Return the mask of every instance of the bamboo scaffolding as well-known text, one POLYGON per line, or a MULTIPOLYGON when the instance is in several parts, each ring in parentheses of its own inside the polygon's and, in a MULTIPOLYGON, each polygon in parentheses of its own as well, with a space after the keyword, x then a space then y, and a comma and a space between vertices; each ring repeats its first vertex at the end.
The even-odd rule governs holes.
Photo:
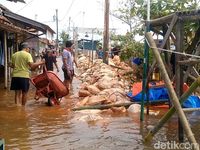
MULTIPOLYGON (((162 118, 161 119, 155 127, 156 128, 153 128, 146 137, 145 139, 147 140, 155 134, 174 113, 176 111, 178 115, 180 118, 181 123, 188 139, 191 144, 192 142, 193 146, 198 143, 196 141, 196 140, 191 130, 190 126, 184 113, 182 109, 181 105, 177 96, 171 83, 171 81, 168 75, 161 57, 159 52, 156 46, 156 44, 150 32, 147 32, 146 34, 146 38, 151 48, 152 46, 153 48, 153 52, 154 54, 160 69, 165 83, 167 88, 169 92, 169 96, 172 101, 174 106, 170 109, 166 115, 162 118)), ((187 92, 187 96, 186 94, 183 94, 183 96, 181 100, 184 101, 198 86, 200 82, 200 78, 197 78, 199 79, 195 81, 187 92)), ((199 148, 197 147, 192 147, 196 150, 199 150, 199 148)))
POLYGON ((183 108, 183 111, 186 112, 199 111, 200 111, 200 108, 183 108))
POLYGON ((165 48, 163 47, 165 46, 167 41, 169 38, 170 34, 172 31, 172 30, 178 19, 178 16, 176 15, 174 15, 170 24, 170 26, 169 26, 167 31, 165 35, 162 43, 161 48, 165 48))
MULTIPOLYGON (((173 18, 174 14, 170 14, 170 15, 162 17, 157 19, 151 20, 148 22, 153 26, 158 26, 162 24, 165 24, 171 22, 172 18, 173 18)), ((146 24, 148 23, 147 21, 146 24)))
MULTIPOLYGON (((167 31, 163 39, 164 39, 160 48, 164 48, 164 47, 166 44, 167 40, 168 40, 170 35, 172 32, 172 30, 178 19, 178 16, 176 14, 172 16, 171 15, 167 17, 171 18, 172 17, 170 24, 170 26, 169 26, 167 31)), ((154 68, 156 64, 156 63, 155 59, 152 64, 150 70, 149 68, 149 72, 147 76, 148 76, 147 79, 149 79, 151 74, 152 74, 154 68)), ((157 22, 157 20, 154 21, 157 22)), ((153 21, 150 22, 153 23, 153 21)))
MULTIPOLYGON (((185 74, 184 73, 183 82, 187 82, 186 81, 191 71, 191 69, 195 69, 192 67, 190 67, 194 65, 195 64, 187 63, 188 65, 187 64, 188 67, 185 74)), ((194 55, 195 55, 199 56, 200 52, 200 45, 198 45, 198 46, 194 55)), ((192 58, 193 58, 193 57, 192 56, 192 58)), ((196 59, 195 58, 195 60, 196 60, 196 59)), ((198 59, 197 60, 198 62, 198 59)))
POLYGON ((200 60, 196 59, 192 59, 190 60, 186 60, 178 61, 178 64, 182 65, 186 65, 189 66, 194 65, 198 63, 200 63, 200 60))

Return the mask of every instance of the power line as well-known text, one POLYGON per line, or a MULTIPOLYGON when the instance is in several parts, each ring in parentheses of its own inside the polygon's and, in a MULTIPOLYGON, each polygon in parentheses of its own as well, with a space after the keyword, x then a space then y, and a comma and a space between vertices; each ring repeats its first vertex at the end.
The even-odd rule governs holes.
POLYGON ((159 50, 173 53, 177 54, 191 57, 196 58, 200 58, 200 56, 190 54, 183 52, 178 52, 173 50, 163 49, 164 48, 151 47, 150 44, 149 44, 147 39, 145 38, 150 48, 158 49, 159 50))
POLYGON ((76 0, 72 0, 70 5, 67 10, 64 16, 60 21, 63 21, 68 14, 72 7, 72 6, 76 0))
POLYGON ((30 2, 26 3, 27 4, 16 12, 17 13, 24 9, 26 7, 35 0, 31 0, 30 2))

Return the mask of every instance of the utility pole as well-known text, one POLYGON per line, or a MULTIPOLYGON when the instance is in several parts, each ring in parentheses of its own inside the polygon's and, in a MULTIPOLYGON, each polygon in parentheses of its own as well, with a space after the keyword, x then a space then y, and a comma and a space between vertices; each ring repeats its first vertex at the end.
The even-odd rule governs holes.
MULTIPOLYGON (((149 103, 148 86, 148 81, 147 77, 149 65, 149 47, 145 39, 144 56, 143 70, 143 74, 142 91, 142 95, 141 106, 140 117, 140 121, 144 121, 144 111, 145 97, 147 101, 147 114, 149 114, 149 105, 148 107, 149 103)), ((150 26, 149 24, 150 18, 150 0, 147 0, 147 20, 146 31, 144 32, 149 32, 150 28, 149 30, 150 26)))
POLYGON ((107 64, 108 64, 108 59, 109 43, 109 4, 110 4, 109 0, 105 0, 105 6, 104 21, 104 29, 103 44, 103 62, 107 64))
POLYGON ((70 34, 71 22, 71 17, 69 17, 69 21, 68 30, 68 34, 70 34))
POLYGON ((59 44, 58 37, 58 9, 56 9, 56 51, 58 51, 58 42, 59 44))

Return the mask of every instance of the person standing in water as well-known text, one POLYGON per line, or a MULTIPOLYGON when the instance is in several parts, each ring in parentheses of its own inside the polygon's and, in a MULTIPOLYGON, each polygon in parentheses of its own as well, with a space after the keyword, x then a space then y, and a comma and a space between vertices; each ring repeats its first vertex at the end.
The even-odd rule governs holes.
POLYGON ((15 52, 12 56, 10 66, 11 67, 13 68, 12 75, 11 85, 10 90, 14 90, 15 92, 15 104, 20 105, 25 105, 27 101, 27 96, 29 88, 29 82, 30 74, 30 70, 34 70, 35 69, 39 66, 44 64, 45 62, 46 61, 42 61, 35 63, 34 64, 33 59, 30 53, 30 48, 28 44, 28 43, 25 42, 20 45, 20 51, 15 52))
POLYGON ((73 60, 71 52, 72 48, 72 44, 73 45, 71 41, 66 41, 66 45, 64 46, 67 46, 63 49, 62 56, 63 65, 62 68, 64 75, 64 83, 67 89, 70 89, 70 85, 74 75, 73 60))

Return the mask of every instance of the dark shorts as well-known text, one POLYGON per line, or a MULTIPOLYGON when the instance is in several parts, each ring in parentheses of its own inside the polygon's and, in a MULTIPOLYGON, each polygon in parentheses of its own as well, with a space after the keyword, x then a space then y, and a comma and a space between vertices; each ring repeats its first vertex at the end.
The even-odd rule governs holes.
POLYGON ((29 78, 14 77, 12 77, 10 90, 22 90, 24 92, 28 92, 29 88, 29 78))
POLYGON ((74 70, 68 70, 63 68, 62 71, 63 69, 64 75, 64 79, 67 80, 71 80, 73 78, 74 74, 74 70))

